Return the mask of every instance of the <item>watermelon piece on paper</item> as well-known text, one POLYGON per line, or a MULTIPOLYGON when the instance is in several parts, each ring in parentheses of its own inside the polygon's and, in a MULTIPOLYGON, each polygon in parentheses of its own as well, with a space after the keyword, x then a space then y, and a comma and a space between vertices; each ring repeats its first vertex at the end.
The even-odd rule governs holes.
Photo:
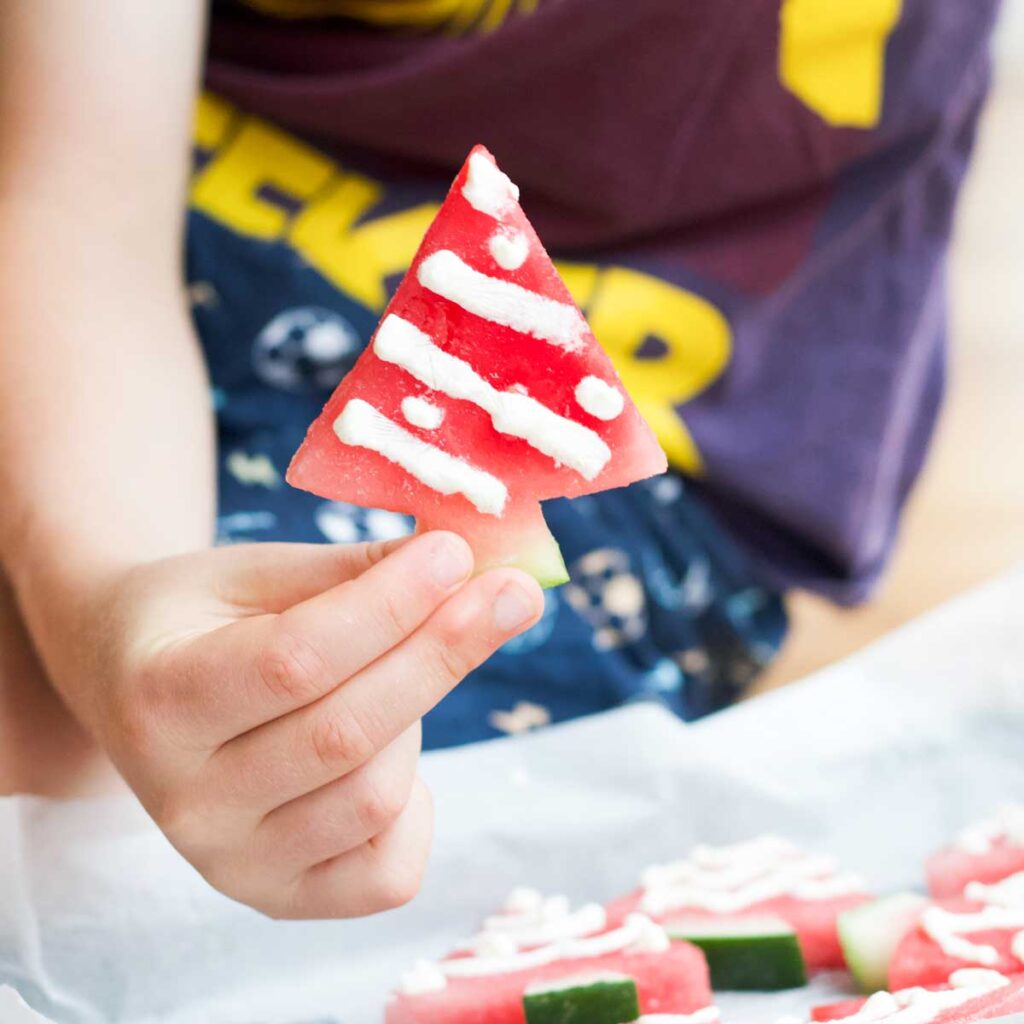
POLYGON ((419 530, 446 529, 460 533, 474 548, 478 569, 517 565, 549 587, 567 581, 561 554, 544 521, 539 501, 556 497, 571 497, 619 487, 666 471, 666 458, 621 383, 518 203, 518 189, 497 167, 489 151, 477 145, 464 164, 366 350, 312 424, 287 473, 288 483, 326 498, 414 515, 419 530))
POLYGON ((662 931, 636 915, 622 929, 503 956, 456 956, 432 964, 420 962, 405 978, 386 1006, 385 1024, 527 1024, 527 996, 533 1021, 549 1018, 552 1012, 577 1013, 594 997, 594 984, 606 981, 613 989, 618 1006, 630 1009, 623 1021, 633 1020, 637 1003, 641 1014, 690 1014, 710 1006, 712 999, 707 967, 701 951, 686 942, 670 943, 662 931), (629 1001, 635 988, 636 1004, 629 1001))
POLYGON ((770 835, 729 846, 699 846, 685 860, 649 868, 644 874, 641 887, 607 905, 609 924, 613 924, 638 910, 667 925, 684 915, 691 927, 702 918, 721 922, 771 918, 783 921, 795 931, 807 970, 844 967, 844 959, 837 928, 838 915, 871 900, 863 883, 857 876, 840 872, 831 858, 811 854, 784 840, 770 835))
POLYGON ((880 992, 868 998, 855 999, 817 1006, 811 1012, 811 1020, 820 1022, 841 1021, 851 1024, 885 1024, 889 1019, 906 1020, 913 1019, 916 1024, 968 1024, 973 1021, 989 1020, 1024 1011, 1024 975, 1007 977, 986 969, 956 971, 946 983, 925 988, 915 987, 890 993, 880 992))
POLYGON ((941 984, 955 971, 966 968, 988 968, 1010 975, 1024 972, 1024 873, 988 887, 975 882, 968 886, 967 894, 982 898, 961 898, 936 902, 924 910, 917 924, 898 942, 889 965, 889 982, 894 989, 941 984), (1011 898, 999 900, 999 892, 1010 894, 1011 898), (1012 897, 1019 895, 1021 902, 1016 905, 1012 897), (983 898, 991 892, 996 893, 989 899, 983 898), (1010 884, 1019 879, 1017 886, 1010 884))
POLYGON ((1006 805, 991 819, 976 823, 961 833, 951 844, 936 852, 928 860, 926 866, 929 890, 934 898, 941 899, 961 896, 969 882, 995 883, 1024 870, 1024 805, 1006 805))

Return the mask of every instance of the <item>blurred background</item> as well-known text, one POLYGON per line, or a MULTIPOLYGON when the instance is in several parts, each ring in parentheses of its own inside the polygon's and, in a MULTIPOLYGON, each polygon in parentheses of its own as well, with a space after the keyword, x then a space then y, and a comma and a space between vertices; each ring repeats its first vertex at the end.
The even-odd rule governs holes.
POLYGON ((997 36, 995 78, 958 214, 951 266, 951 350, 947 399, 929 460, 903 521, 902 534, 893 562, 875 598, 857 609, 842 609, 814 596, 794 594, 789 603, 794 626, 781 657, 760 681, 757 690, 770 689, 838 659, 937 604, 1024 559, 1024 2, 1005 0, 997 36))

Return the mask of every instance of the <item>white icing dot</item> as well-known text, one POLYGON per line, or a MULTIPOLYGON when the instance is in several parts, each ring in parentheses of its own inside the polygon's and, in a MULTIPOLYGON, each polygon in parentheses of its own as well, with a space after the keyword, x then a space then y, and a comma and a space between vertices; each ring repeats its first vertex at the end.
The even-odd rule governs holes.
POLYGON ((477 210, 498 219, 519 199, 519 188, 496 165, 492 159, 480 152, 475 152, 470 156, 467 179, 462 189, 463 196, 477 210))
POLYGON ((503 906, 505 910, 511 913, 525 914, 535 912, 543 903, 544 899, 542 894, 536 889, 528 887, 516 887, 509 894, 503 906))
POLYGON ((418 960, 411 970, 401 975, 399 989, 403 994, 416 995, 442 991, 447 987, 447 980, 445 975, 435 964, 425 960, 418 960))
POLYGON ((529 243, 527 237, 522 232, 509 229, 499 229, 489 240, 489 249, 492 256, 499 266, 507 270, 515 270, 521 267, 527 258, 529 250, 529 243))
POLYGON ((654 922, 646 915, 633 913, 626 918, 626 927, 633 929, 634 937, 628 948, 629 952, 646 953, 659 953, 668 950, 670 946, 670 940, 664 928, 654 922))
POLYGON ((409 423, 422 429, 433 430, 439 427, 444 418, 444 411, 424 398, 417 396, 408 396, 402 399, 401 408, 404 417, 409 423))
POLYGON ((613 420, 620 415, 624 407, 624 400, 620 390, 595 376, 586 376, 580 381, 575 390, 575 396, 578 403, 587 413, 599 419, 607 421, 613 420))

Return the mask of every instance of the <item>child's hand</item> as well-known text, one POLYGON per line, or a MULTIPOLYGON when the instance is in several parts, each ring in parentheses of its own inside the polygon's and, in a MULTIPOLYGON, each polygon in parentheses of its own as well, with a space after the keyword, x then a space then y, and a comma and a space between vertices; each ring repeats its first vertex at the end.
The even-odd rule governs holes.
POLYGON ((505 641, 537 620, 543 598, 534 580, 515 570, 498 570, 467 581, 473 564, 468 546, 456 535, 430 532, 398 546, 362 545, 339 547, 270 544, 225 548, 138 567, 119 582, 92 620, 100 657, 87 716, 126 779, 173 844, 220 890, 275 917, 338 917, 362 915, 402 904, 417 891, 431 839, 432 811, 429 793, 416 777, 420 717, 505 641))

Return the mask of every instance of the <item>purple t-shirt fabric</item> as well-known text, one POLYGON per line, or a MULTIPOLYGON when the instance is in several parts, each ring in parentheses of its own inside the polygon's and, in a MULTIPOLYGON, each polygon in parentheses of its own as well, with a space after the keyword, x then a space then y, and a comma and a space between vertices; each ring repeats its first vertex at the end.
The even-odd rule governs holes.
MULTIPOLYGON (((395 195, 440 197, 471 146, 482 141, 521 188, 523 206, 554 257, 640 272, 708 302, 727 323, 727 352, 718 371, 675 403, 670 387, 661 390, 693 446, 678 448, 696 488, 774 586, 808 586, 844 603, 863 599, 878 578, 894 540, 900 510, 923 461, 943 391, 946 314, 945 265, 955 201, 966 167, 990 69, 988 43, 998 0, 864 0, 864 5, 804 0, 543 0, 486 33, 373 27, 347 18, 279 19, 229 5, 214 8, 207 78, 211 90, 328 152, 343 165, 395 184, 395 195)), ((668 348, 655 331, 619 359, 657 364, 668 348)), ((687 372, 678 351, 666 363, 666 374, 687 372)), ((634 378, 654 381, 645 363, 634 378)))

